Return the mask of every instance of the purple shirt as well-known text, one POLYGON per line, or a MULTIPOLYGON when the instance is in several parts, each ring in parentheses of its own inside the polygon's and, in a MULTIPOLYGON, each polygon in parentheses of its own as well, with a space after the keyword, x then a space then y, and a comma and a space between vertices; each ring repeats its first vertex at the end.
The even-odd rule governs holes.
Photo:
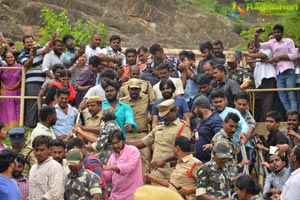
MULTIPOLYGON (((289 60, 293 60, 297 58, 297 50, 295 47, 293 40, 292 40, 289 38, 282 38, 278 43, 276 40, 276 39, 269 40, 268 42, 260 43, 260 49, 271 49, 274 57, 285 55, 289 55, 287 56, 291 59, 289 60)), ((276 64, 276 73, 277 75, 289 69, 294 69, 294 64, 292 61, 281 61, 276 64)))
POLYGON ((107 164, 108 166, 115 165, 120 169, 120 173, 113 171, 104 171, 104 176, 107 181, 112 182, 112 191, 110 196, 110 200, 126 200, 133 199, 133 194, 137 188, 143 185, 142 168, 141 160, 139 151, 136 147, 129 145, 125 145, 123 149, 120 152, 120 154, 114 152, 109 159, 107 164))

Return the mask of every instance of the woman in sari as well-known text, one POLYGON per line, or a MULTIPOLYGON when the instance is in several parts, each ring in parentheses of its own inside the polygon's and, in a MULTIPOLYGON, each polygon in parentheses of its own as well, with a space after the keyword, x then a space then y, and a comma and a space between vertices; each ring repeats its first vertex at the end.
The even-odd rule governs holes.
MULTIPOLYGON (((21 92, 21 75, 22 77, 21 65, 16 63, 15 60, 14 54, 8 51, 4 53, 4 58, 7 64, 2 66, 4 67, 5 66, 20 67, 20 70, 7 70, 9 69, 0 70, 0 76, 1 84, 0 95, 3 96, 20 96, 21 92)), ((20 116, 20 99, 0 99, 0 121, 4 123, 6 127, 10 127, 15 126, 19 124, 20 116)))

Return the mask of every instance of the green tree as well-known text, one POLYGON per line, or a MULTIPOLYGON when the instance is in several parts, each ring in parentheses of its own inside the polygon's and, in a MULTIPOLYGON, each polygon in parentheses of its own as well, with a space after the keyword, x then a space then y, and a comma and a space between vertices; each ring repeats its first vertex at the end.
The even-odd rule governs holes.
POLYGON ((45 7, 41 10, 43 19, 43 26, 39 30, 39 34, 41 37, 40 44, 44 44, 51 39, 51 35, 56 31, 60 31, 60 38, 67 34, 71 34, 75 39, 75 46, 79 46, 82 44, 88 44, 90 40, 92 34, 96 33, 101 35, 103 43, 102 45, 106 45, 105 44, 107 33, 107 28, 103 23, 99 23, 95 25, 90 22, 84 22, 81 20, 77 21, 74 26, 71 25, 69 19, 67 15, 67 11, 65 10, 57 15, 55 13, 52 9, 49 9, 45 7))

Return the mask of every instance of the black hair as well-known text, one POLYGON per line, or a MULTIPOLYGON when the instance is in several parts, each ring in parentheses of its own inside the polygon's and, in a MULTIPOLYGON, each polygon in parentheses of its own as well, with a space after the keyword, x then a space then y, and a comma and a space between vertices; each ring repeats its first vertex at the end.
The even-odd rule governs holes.
POLYGON ((227 72, 225 66, 220 64, 217 64, 213 66, 213 69, 216 69, 220 71, 220 72, 224 72, 225 75, 227 75, 227 72))
POLYGON ((299 122, 300 120, 300 114, 298 110, 289 110, 291 111, 287 111, 286 116, 287 117, 291 115, 297 115, 298 117, 299 122))
POLYGON ((99 57, 95 55, 93 57, 92 55, 89 59, 89 65, 92 65, 94 67, 98 67, 101 63, 101 61, 99 57))
POLYGON ((63 43, 67 43, 65 42, 69 39, 73 39, 74 41, 74 37, 70 34, 66 34, 63 38, 63 40, 62 38, 63 43))
POLYGON ((18 154, 16 159, 18 160, 16 161, 22 163, 23 167, 24 167, 24 166, 26 162, 26 161, 23 155, 19 153, 20 154, 18 154))
POLYGON ((295 155, 298 162, 300 162, 300 144, 298 143, 295 147, 293 151, 294 155, 295 155))
POLYGON ((270 157, 275 155, 279 157, 281 160, 285 162, 285 166, 287 167, 289 163, 289 159, 288 159, 287 155, 282 156, 284 155, 274 154, 268 154, 267 157, 267 162, 270 162, 270 157))
POLYGON ((213 42, 213 45, 221 45, 222 49, 223 47, 224 49, 223 44, 221 40, 217 40, 213 42))
POLYGON ((159 64, 157 69, 159 70, 164 69, 168 69, 166 70, 170 71, 170 66, 166 63, 161 63, 159 64))
POLYGON ((163 90, 163 86, 166 85, 167 85, 168 88, 171 88, 173 93, 175 92, 176 88, 173 82, 171 81, 173 80, 168 79, 166 80, 161 80, 160 85, 159 83, 159 88, 161 92, 163 90))
POLYGON ((240 118, 236 113, 230 112, 229 112, 226 116, 224 120, 224 122, 226 122, 227 123, 230 119, 237 123, 239 122, 240 118))
POLYGON ((63 70, 64 68, 64 66, 62 64, 58 63, 56 65, 55 63, 52 67, 52 72, 54 73, 58 70, 56 69, 60 69, 63 70))
POLYGON ((110 43, 114 40, 119 40, 121 43, 121 37, 118 35, 112 35, 109 40, 110 42, 110 43))
POLYGON ((189 59, 195 61, 196 59, 196 54, 192 51, 188 51, 188 55, 189 59))
POLYGON ((63 147, 64 150, 66 147, 66 143, 61 139, 54 139, 51 143, 51 147, 55 146, 59 147, 63 147))
POLYGON ((1 151, 0 152, 0 161, 1 159, 0 166, 0 173, 4 172, 9 168, 10 164, 14 163, 14 162, 18 155, 15 151, 9 148, 7 148, 1 151))
POLYGON ((22 39, 23 43, 25 43, 25 41, 27 38, 31 38, 34 39, 32 35, 25 35, 22 39))
POLYGON ((250 46, 254 46, 254 40, 250 40, 252 41, 249 41, 247 45, 247 49, 251 48, 250 47, 250 46))
POLYGON ((280 113, 279 113, 276 111, 270 111, 266 114, 266 118, 271 117, 269 118, 273 118, 276 122, 280 122, 281 121, 281 117, 280 113))
POLYGON ((112 80, 108 80, 104 86, 103 85, 103 89, 106 90, 107 87, 110 86, 114 87, 118 92, 120 88, 120 86, 119 82, 112 80))
POLYGON ((116 129, 108 135, 108 143, 111 143, 113 139, 116 139, 121 141, 125 141, 125 139, 121 130, 116 129))
POLYGON ((106 77, 112 80, 116 79, 116 74, 114 70, 109 68, 104 69, 101 73, 101 77, 103 77, 101 78, 106 77))
POLYGON ((235 95, 235 101, 240 100, 238 99, 243 99, 247 100, 248 103, 249 101, 249 96, 247 92, 243 91, 239 92, 235 95))
POLYGON ((32 144, 32 146, 34 149, 43 144, 45 144, 47 147, 48 148, 50 147, 52 140, 53 139, 49 136, 44 135, 40 135, 38 136, 37 136, 33 139, 32 144))
POLYGON ((180 136, 176 138, 175 141, 175 146, 179 146, 182 151, 185 152, 191 152, 190 138, 189 140, 188 138, 184 136, 180 136))
POLYGON ((199 85, 200 86, 201 85, 208 84, 212 83, 211 82, 210 76, 209 78, 206 74, 202 74, 204 75, 200 75, 197 79, 197 85, 199 85))
POLYGON ((179 53, 179 57, 184 57, 189 58, 189 52, 185 50, 184 50, 179 53))
POLYGON ((66 76, 70 78, 72 77, 72 74, 70 70, 66 69, 62 70, 60 73, 60 77, 66 77, 66 76))
POLYGON ((69 89, 65 87, 60 87, 62 88, 58 88, 56 92, 56 96, 58 97, 62 94, 67 94, 69 97, 70 93, 70 90, 69 89))
POLYGON ((125 51, 125 55, 127 55, 129 53, 135 53, 133 54, 137 55, 137 52, 135 48, 127 48, 125 51))
POLYGON ((150 48, 150 52, 151 54, 155 54, 156 52, 163 51, 163 49, 160 44, 154 43, 156 44, 153 44, 150 48))
POLYGON ((160 64, 164 63, 163 60, 159 59, 155 60, 154 61, 153 68, 159 69, 157 68, 161 65, 160 64))
POLYGON ((213 60, 210 59, 210 60, 205 61, 204 64, 208 63, 213 69, 214 64, 213 60))
POLYGON ((213 92, 210 97, 212 101, 214 98, 222 98, 226 99, 225 93, 222 91, 215 91, 217 92, 213 92))
POLYGON ((235 187, 239 188, 241 190, 246 190, 246 193, 253 194, 251 195, 255 195, 259 194, 260 190, 260 188, 258 184, 256 184, 252 176, 247 175, 243 175, 239 177, 238 177, 236 181, 235 182, 235 187))
POLYGON ((208 42, 201 43, 199 48, 200 52, 202 52, 206 49, 210 50, 208 51, 213 50, 213 46, 211 42, 210 41, 206 41, 208 42))
POLYGON ((0 130, 5 127, 4 123, 2 122, 0 122, 0 130))
POLYGON ((68 151, 74 148, 75 147, 80 149, 86 145, 84 143, 81 139, 77 138, 73 138, 67 143, 66 147, 67 151, 68 151))
POLYGON ((46 106, 42 107, 39 111, 39 116, 41 121, 44 122, 47 120, 48 116, 52 116, 55 111, 55 107, 49 106, 46 106))
POLYGON ((141 51, 146 52, 148 51, 148 48, 144 46, 142 46, 138 48, 137 53, 140 53, 141 51))
POLYGON ((284 28, 281 24, 277 24, 273 26, 273 32, 274 30, 278 30, 281 31, 283 34, 284 32, 284 28))
POLYGON ((53 45, 51 46, 55 46, 57 42, 60 42, 62 45, 63 41, 59 39, 55 39, 53 42, 53 45))

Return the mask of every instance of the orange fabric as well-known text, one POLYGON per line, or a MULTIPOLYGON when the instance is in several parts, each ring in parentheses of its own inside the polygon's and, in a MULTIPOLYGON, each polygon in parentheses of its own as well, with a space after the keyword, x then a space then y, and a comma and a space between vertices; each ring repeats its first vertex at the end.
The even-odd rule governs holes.
MULTIPOLYGON (((123 77, 129 77, 129 73, 130 65, 128 64, 123 67, 124 71, 122 78, 123 77)), ((140 63, 138 64, 137 64, 141 72, 144 68, 145 66, 145 65, 141 63, 140 63)))
MULTIPOLYGON (((69 91, 70 89, 69 102, 72 102, 74 99, 75 101, 76 95, 75 91, 73 87, 69 82, 68 87, 69 91)), ((63 86, 61 82, 54 82, 51 84, 51 88, 52 86, 56 86, 58 88, 62 88, 63 86)))

